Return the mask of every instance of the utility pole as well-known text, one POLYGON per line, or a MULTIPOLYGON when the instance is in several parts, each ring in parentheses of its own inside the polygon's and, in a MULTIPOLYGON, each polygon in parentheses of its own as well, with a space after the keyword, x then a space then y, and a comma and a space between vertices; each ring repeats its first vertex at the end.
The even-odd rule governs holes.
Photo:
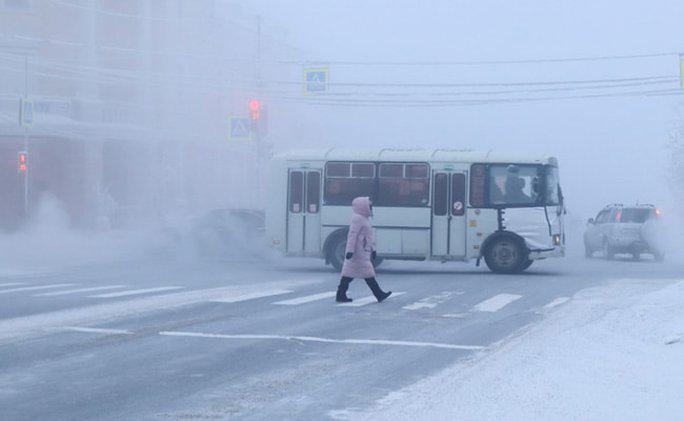
MULTIPOLYGON (((262 165, 262 140, 258 120, 253 120, 253 133, 255 145, 256 161, 256 166, 257 172, 256 177, 257 205, 261 205, 263 203, 262 199, 263 195, 262 191, 262 177, 261 173, 262 165)), ((256 89, 257 98, 261 101, 262 97, 261 59, 261 46, 262 42, 261 21, 261 15, 257 15, 256 41, 255 60, 255 67, 256 89)))
MULTIPOLYGON (((24 151, 26 154, 28 161, 24 175, 24 211, 26 216, 28 217, 30 210, 30 185, 29 180, 32 165, 30 152, 29 151, 29 145, 28 126, 24 124, 24 151)), ((28 101, 28 55, 24 53, 24 99, 28 101)), ((19 111, 23 113, 23 109, 19 111)))

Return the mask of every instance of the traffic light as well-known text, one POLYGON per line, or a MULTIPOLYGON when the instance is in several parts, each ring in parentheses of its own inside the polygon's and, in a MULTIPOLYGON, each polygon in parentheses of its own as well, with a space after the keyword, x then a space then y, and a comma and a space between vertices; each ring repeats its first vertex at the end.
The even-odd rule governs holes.
POLYGON ((257 99, 253 99, 249 101, 249 106, 250 116, 251 120, 255 121, 259 121, 261 118, 261 102, 257 99))
POLYGON ((26 173, 28 168, 28 153, 24 151, 20 151, 18 154, 18 172, 21 173, 26 173))

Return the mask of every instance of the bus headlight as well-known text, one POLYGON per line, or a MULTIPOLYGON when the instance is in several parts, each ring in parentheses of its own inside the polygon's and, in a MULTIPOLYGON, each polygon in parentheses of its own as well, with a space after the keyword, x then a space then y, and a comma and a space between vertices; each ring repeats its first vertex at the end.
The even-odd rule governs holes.
POLYGON ((557 234, 553 235, 553 242, 554 246, 560 246, 561 244, 561 236, 560 234, 557 234))

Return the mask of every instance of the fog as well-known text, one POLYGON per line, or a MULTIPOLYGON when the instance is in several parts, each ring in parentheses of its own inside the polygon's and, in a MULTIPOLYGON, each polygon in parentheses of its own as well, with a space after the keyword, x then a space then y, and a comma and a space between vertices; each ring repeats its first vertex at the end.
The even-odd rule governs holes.
POLYGON ((681 153, 679 75, 680 28, 684 5, 676 1, 633 2, 549 1, 500 2, 428 1, 315 2, 311 1, 103 1, 49 0, 8 2, 0 19, 0 133, 3 143, 4 244, 25 244, 11 252, 14 261, 54 242, 57 260, 67 249, 87 261, 102 254, 79 249, 74 236, 102 237, 102 253, 120 256, 152 249, 192 225, 191 220, 218 208, 262 210, 268 199, 265 190, 269 156, 275 152, 301 148, 448 148, 555 155, 559 160, 569 219, 577 231, 607 203, 652 203, 662 208, 671 220, 682 212, 676 202, 681 195, 681 153), (262 103, 265 127, 258 140, 230 139, 229 117, 247 115, 251 98, 262 103), (302 94, 302 71, 309 66, 329 68, 329 93, 319 96, 302 94), (29 150, 27 202, 13 162, 20 150, 29 150), (28 127, 17 126, 20 97, 35 101, 34 122, 28 127))

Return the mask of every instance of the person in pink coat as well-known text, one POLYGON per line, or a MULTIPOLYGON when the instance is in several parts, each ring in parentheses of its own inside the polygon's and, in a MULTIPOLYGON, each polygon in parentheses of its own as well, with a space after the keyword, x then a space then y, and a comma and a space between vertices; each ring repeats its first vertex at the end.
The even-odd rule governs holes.
POLYGON ((375 273, 373 262, 376 257, 375 245, 370 218, 372 214, 372 203, 369 197, 357 197, 352 202, 353 215, 349 228, 345 253, 345 260, 343 264, 340 283, 337 290, 336 302, 352 302, 346 295, 349 285, 354 278, 364 278, 377 300, 381 302, 391 295, 391 291, 387 292, 382 291, 375 278, 375 273))

